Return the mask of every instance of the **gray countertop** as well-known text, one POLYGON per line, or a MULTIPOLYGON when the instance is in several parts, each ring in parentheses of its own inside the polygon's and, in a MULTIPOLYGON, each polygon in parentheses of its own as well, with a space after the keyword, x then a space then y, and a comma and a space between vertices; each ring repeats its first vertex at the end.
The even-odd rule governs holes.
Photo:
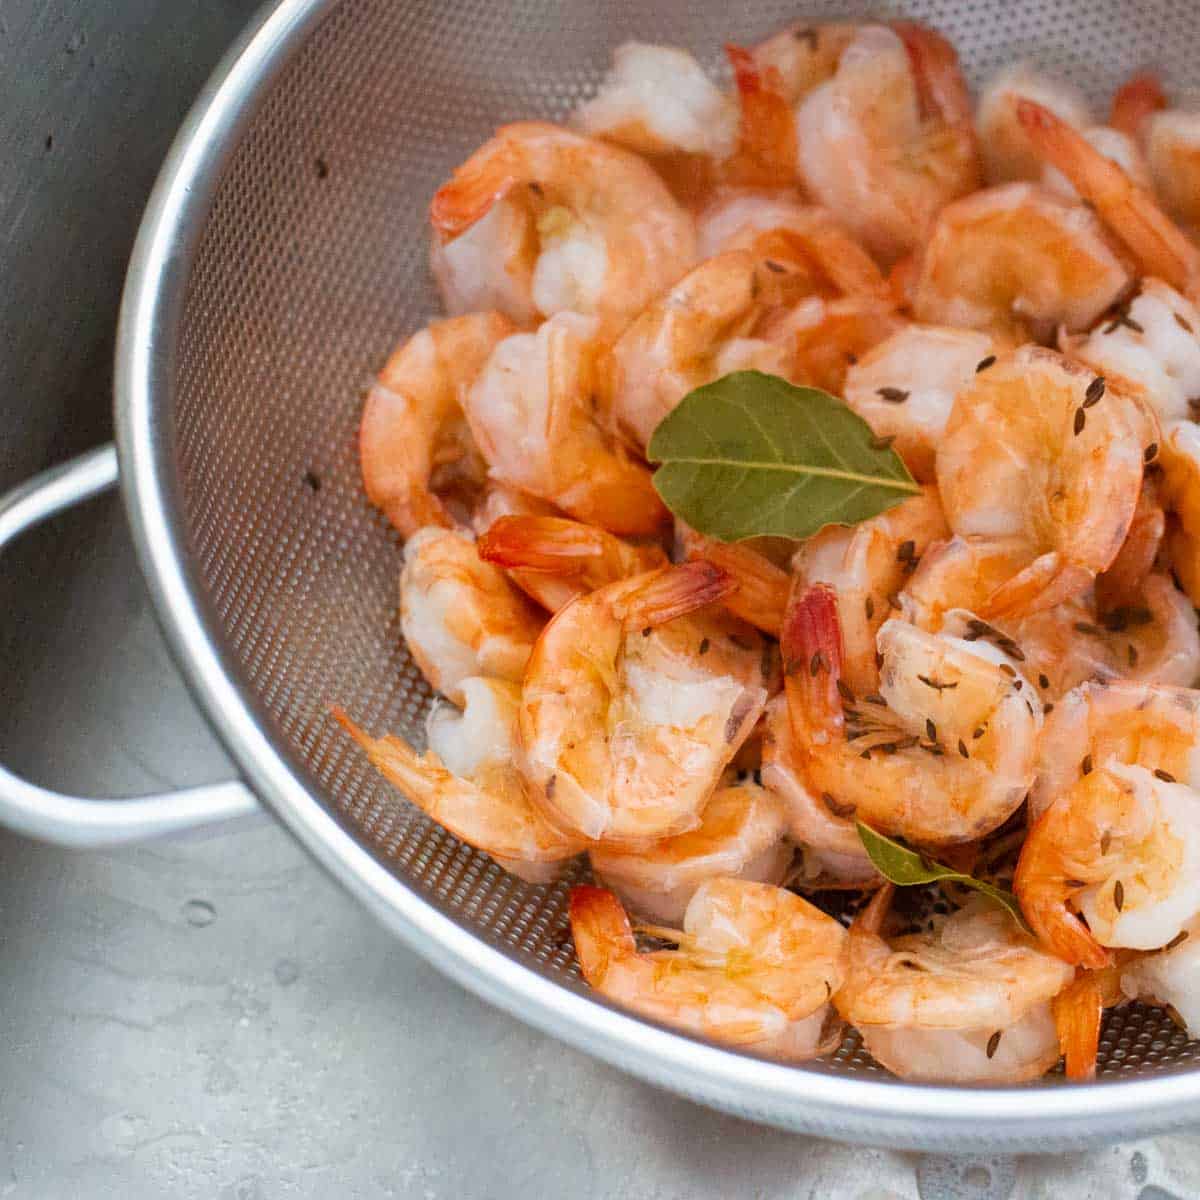
MULTIPOLYGON (((1200 1137, 1176 1136, 1050 1160, 965 1163, 834 1145, 746 1125, 643 1086, 485 1007, 383 933, 266 816, 238 828, 111 853, 72 854, 0 832, 0 1199, 25 1200, 96 1197, 261 1200, 279 1197, 852 1197, 862 1200, 1039 1197, 1169 1200, 1200 1195, 1200 1137)), ((0 279, 0 400, 7 418, 0 487, 108 437, 109 356, 121 275, 141 206, 171 134, 208 70, 254 7, 240 0, 130 0, 118 5, 0 1, 0 279)), ((53 525, 14 549, 1 571, 0 749, 16 769, 60 788, 115 794, 221 779, 232 770, 191 704, 159 637, 116 503, 108 499, 53 525)))

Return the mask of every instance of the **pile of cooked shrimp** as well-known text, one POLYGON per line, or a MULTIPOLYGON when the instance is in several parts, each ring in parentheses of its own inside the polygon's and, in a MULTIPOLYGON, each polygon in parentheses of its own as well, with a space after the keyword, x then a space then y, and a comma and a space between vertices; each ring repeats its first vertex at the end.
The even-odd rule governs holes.
POLYGON ((448 312, 395 350, 368 396, 360 433, 364 487, 405 541, 400 593, 403 634, 413 658, 437 693, 423 753, 394 736, 372 737, 337 713, 381 773, 442 826, 526 881, 548 883, 585 853, 597 884, 571 890, 570 924, 582 974, 597 992, 644 1016, 767 1056, 797 1062, 832 1050, 850 1024, 879 1063, 905 1079, 1005 1083, 1035 1079, 1064 1059, 1074 1079, 1094 1072, 1103 1009, 1139 998, 1200 1034, 1200 836, 1200 445, 1200 113, 1172 108, 1154 76, 1139 75, 1118 89, 1105 125, 1075 89, 1020 65, 1003 71, 973 105, 953 48, 933 30, 905 22, 795 26, 750 49, 728 48, 737 88, 726 94, 684 50, 628 43, 597 93, 563 124, 507 124, 459 167, 431 201, 432 269, 448 312), (835 393, 902 457, 921 491, 873 518, 808 538, 719 542, 675 520, 655 489, 645 447, 658 424, 695 388, 745 368, 835 393), (968 875, 1012 888, 1025 922, 974 892, 948 885, 933 917, 913 919, 912 895, 881 876, 859 825, 968 875))

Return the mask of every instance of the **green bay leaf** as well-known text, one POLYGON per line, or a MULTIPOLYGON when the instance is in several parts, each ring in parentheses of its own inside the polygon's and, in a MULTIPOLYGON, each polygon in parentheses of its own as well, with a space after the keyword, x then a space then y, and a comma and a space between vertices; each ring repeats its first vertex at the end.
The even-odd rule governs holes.
POLYGON ((888 446, 879 446, 868 424, 839 399, 817 388, 795 386, 781 378, 756 371, 739 371, 691 391, 657 427, 648 446, 649 459, 661 464, 653 477, 655 486, 670 510, 699 532, 729 542, 762 535, 805 539, 829 524, 853 525, 879 514, 920 490, 897 453, 888 446))
POLYGON ((882 876, 898 886, 917 886, 942 881, 955 882, 976 890, 1009 912, 1026 932, 1032 932, 1013 893, 939 863, 879 833, 861 821, 856 821, 858 834, 873 864, 882 876))

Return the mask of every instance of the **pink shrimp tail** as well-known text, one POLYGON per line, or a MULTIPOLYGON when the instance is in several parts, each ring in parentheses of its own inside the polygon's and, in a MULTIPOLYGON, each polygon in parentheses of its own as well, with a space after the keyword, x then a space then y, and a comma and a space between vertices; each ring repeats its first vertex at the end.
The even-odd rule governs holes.
POLYGON ((494 139, 479 150, 455 171, 451 178, 438 189, 430 204, 430 222, 435 233, 443 243, 453 240, 483 218, 520 180, 514 156, 504 139, 504 134, 501 130, 494 139))
POLYGON ((568 519, 549 516, 507 515, 498 518, 479 539, 477 545, 480 558, 504 567, 556 574, 568 574, 582 570, 589 562, 604 557, 606 533, 593 527, 568 519))
POLYGON ((688 530, 683 537, 686 554, 689 560, 710 562, 728 573, 736 582, 738 588, 726 598, 725 605, 732 613, 772 636, 779 637, 787 602, 789 585, 788 574, 769 560, 746 546, 713 540, 688 530))
POLYGON ((785 614, 780 640, 785 673, 785 686, 789 713, 794 727, 803 730, 818 728, 841 730, 844 720, 838 687, 843 665, 843 650, 836 594, 828 585, 817 584, 800 591, 795 585, 785 614))
POLYGON ((1131 137, 1138 137, 1142 134, 1145 123, 1155 112, 1160 111, 1168 105, 1160 80, 1154 72, 1145 71, 1133 76, 1116 91, 1112 102, 1109 125, 1131 137))
POLYGON ((586 981, 595 988, 601 985, 613 961, 636 953, 636 942, 627 916, 617 897, 610 890, 588 885, 573 887, 569 899, 569 917, 577 957, 586 981))
POLYGON ((724 168, 727 183, 755 186, 785 186, 793 182, 796 174, 796 147, 794 114, 782 94, 782 78, 777 68, 771 67, 761 72, 751 52, 735 44, 726 44, 725 51, 734 72, 740 103, 739 146, 724 168))
POLYGON ((898 21, 890 26, 904 44, 917 85, 923 113, 927 116, 939 118, 950 125, 971 126, 972 110, 969 92, 953 45, 935 30, 914 22, 898 21))
POLYGON ((711 563, 701 560, 658 569, 640 576, 631 592, 622 598, 621 616, 629 627, 656 627, 716 602, 734 591, 737 584, 725 571, 711 563))

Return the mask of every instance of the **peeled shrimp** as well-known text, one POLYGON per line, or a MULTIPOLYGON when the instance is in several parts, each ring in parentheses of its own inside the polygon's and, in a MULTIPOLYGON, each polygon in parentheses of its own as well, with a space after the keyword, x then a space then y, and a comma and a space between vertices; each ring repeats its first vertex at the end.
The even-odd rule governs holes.
POLYGON ((1124 996, 1166 1006, 1184 1025, 1191 1037, 1200 1032, 1200 922, 1192 921, 1167 947, 1155 953, 1137 957, 1120 972, 1120 987, 1124 996))
POLYGON ((1144 461, 1157 438, 1154 420, 1138 399, 1053 351, 1026 346, 978 373, 956 400, 937 454, 937 482, 947 522, 959 536, 1005 541, 1026 565, 993 593, 977 614, 987 618, 1009 611, 1026 612, 1078 596, 1114 561, 1124 542, 1138 504, 1144 461))
POLYGON ((1139 765, 1126 765, 1098 754, 1093 767, 1085 760, 1085 772, 1072 787, 1057 796, 1029 830, 1012 884, 1025 915, 1041 939, 1064 961, 1095 969, 1110 964, 1107 947, 1154 949, 1167 945, 1200 911, 1200 796, 1192 788, 1139 765))
POLYGON ((880 930, 892 888, 882 889, 850 928, 849 971, 834 1001, 840 1014, 860 1031, 866 1048, 884 1067, 903 1078, 926 1082, 1005 1084, 1038 1078, 1056 1063, 1060 1051, 1050 1001, 1072 981, 1072 968, 1035 946, 1007 912, 976 902, 952 914, 931 932, 884 939, 880 930))
POLYGON ((761 787, 748 783, 717 788, 705 805, 697 829, 662 840, 640 851, 598 846, 591 853, 592 868, 599 881, 616 892, 627 907, 654 920, 672 925, 682 920, 691 897, 704 882, 721 876, 781 885, 791 862, 793 850, 785 841, 786 817, 782 803, 761 787))
POLYGON ((639 953, 630 923, 615 895, 601 888, 577 887, 571 892, 570 915, 575 948, 585 979, 600 994, 648 1017, 718 1041, 789 1061, 800 1061, 824 1052, 832 1043, 825 1035, 829 998, 841 985, 845 971, 847 934, 838 923, 795 894, 769 884, 719 878, 702 884, 687 906, 682 931, 652 930, 677 941, 678 949, 639 953))
POLYGON ((766 307, 756 282, 759 265, 748 251, 732 251, 707 260, 647 308, 620 337, 613 349, 611 410, 618 427, 633 445, 644 449, 658 424, 691 390, 733 370, 754 369, 785 376, 790 373, 791 348, 785 339, 769 340, 753 335, 766 307))
POLYGON ((475 675, 519 682, 544 620, 500 570, 480 559, 474 541, 466 533, 427 526, 408 540, 400 580, 400 624, 410 654, 429 683, 459 705, 466 703, 461 681, 475 675))
POLYGON ((396 736, 372 738, 338 709, 334 715, 367 754, 375 768, 416 805, 461 840, 490 854, 501 866, 529 882, 544 883, 557 877, 564 862, 584 850, 584 841, 565 835, 552 826, 525 797, 520 777, 513 765, 520 688, 507 681, 474 677, 462 681, 463 712, 444 704, 433 708, 427 720, 429 751, 422 756, 396 736))
POLYGON ((880 673, 876 662, 876 634, 892 612, 894 598, 932 543, 950 536, 935 487, 926 486, 919 495, 912 496, 880 515, 850 527, 831 525, 803 543, 792 562, 800 585, 826 584, 836 591, 842 646, 842 682, 857 694, 864 695, 877 689, 880 673))
POLYGON ((842 646, 835 592, 819 584, 796 595, 790 605, 781 641, 789 713, 795 738, 798 776, 813 794, 824 797, 831 810, 851 813, 877 830, 927 846, 976 840, 1000 825, 1018 807, 1030 787, 1042 714, 1029 686, 990 644, 933 635, 895 618, 884 623, 876 639, 881 659, 879 693, 858 698, 842 680, 842 646))
POLYGON ((1110 761, 1160 771, 1192 788, 1200 789, 1200 692, 1182 688, 1131 682, 1085 683, 1062 698, 1047 721, 1039 749, 1037 783, 1030 796, 1030 820, 1037 820, 1059 796, 1067 792, 1083 776, 1085 766, 1098 767, 1110 761))
POLYGON ((595 404, 602 381, 602 345, 597 341, 595 320, 572 313, 561 313, 542 324, 537 332, 512 335, 500 343, 464 397, 464 406, 473 434, 493 478, 547 500, 578 519, 621 534, 654 534, 668 517, 644 464, 633 460, 608 434, 595 404))
POLYGON ((1165 213, 1151 192, 1135 183, 1119 165, 1094 148, 1082 135, 1042 106, 1024 99, 1018 103, 1018 117, 1038 153, 1067 177, 1079 195, 1091 205, 1110 230, 1124 242, 1139 264, 1143 274, 1156 276, 1180 291, 1193 295, 1200 286, 1200 250, 1165 213))
POLYGON ((472 382, 495 346, 515 329, 507 319, 496 312, 481 312, 432 323, 393 352, 368 396, 361 423, 359 447, 363 483, 371 502, 381 508, 405 539, 427 524, 451 527, 462 521, 473 505, 475 494, 482 491, 485 468, 471 437, 460 404, 460 392, 472 382))
POLYGON ((1026 62, 1017 62, 1006 67, 988 80, 983 89, 977 112, 977 125, 981 149, 989 183, 1001 183, 1021 180, 1037 180, 1042 173, 1043 163, 1018 118, 1017 105, 1021 98, 1033 100, 1041 104, 1072 126, 1082 129, 1092 124, 1093 119, 1086 99, 1080 90, 1062 80, 1043 75, 1026 62))
POLYGON ((711 564, 695 562, 634 577, 579 597, 555 615, 533 650, 524 678, 520 722, 523 773, 530 793, 556 825, 593 839, 635 847, 697 827, 704 804, 726 766, 753 729, 776 676, 773 658, 759 633, 720 610, 696 611, 726 595, 733 583, 711 564))
POLYGON ((918 321, 984 330, 1023 342, 1028 334, 1041 341, 1050 340, 1060 323, 1070 331, 1084 329, 1121 297, 1133 279, 1124 254, 1094 212, 1036 184, 1014 183, 979 191, 942 208, 918 256, 909 298, 918 321))
POLYGON ((859 837, 852 807, 839 804, 831 795, 818 796, 811 792, 800 774, 801 758, 784 696, 771 700, 764 717, 761 774, 764 787, 785 806, 789 836, 801 853, 800 875, 794 881, 802 886, 816 888, 860 888, 877 886, 881 881, 859 837))
POLYGON ((665 565, 668 558, 658 544, 633 545, 597 527, 558 517, 513 515, 499 518, 478 540, 480 558, 508 569, 511 577, 525 592, 553 614, 576 597, 616 581, 665 565))
POLYGON ((930 483, 935 477, 935 455, 957 393, 968 385, 981 365, 1007 348, 1006 343, 984 332, 927 325, 908 325, 872 348, 847 370, 842 393, 847 404, 868 422, 879 438, 889 438, 917 480, 930 483))
POLYGON ((494 306, 522 325, 568 310, 597 317, 601 329, 612 335, 693 263, 696 231, 691 217, 679 206, 650 166, 633 153, 547 123, 521 122, 504 126, 463 164, 435 195, 430 212, 435 235, 434 268, 449 311, 494 306), (495 217, 484 238, 471 235, 490 214, 495 217))
POLYGON ((838 57, 836 73, 803 96, 796 110, 799 173, 806 189, 816 200, 838 214, 874 255, 889 263, 917 245, 937 210, 979 186, 979 168, 968 95, 953 48, 935 32, 911 23, 860 26, 838 57))
POLYGON ((692 54, 675 47, 628 42, 615 48, 611 68, 594 97, 575 110, 571 125, 586 135, 601 137, 648 156, 685 153, 721 160, 731 156, 736 143, 738 118, 735 103, 712 83, 692 54))

